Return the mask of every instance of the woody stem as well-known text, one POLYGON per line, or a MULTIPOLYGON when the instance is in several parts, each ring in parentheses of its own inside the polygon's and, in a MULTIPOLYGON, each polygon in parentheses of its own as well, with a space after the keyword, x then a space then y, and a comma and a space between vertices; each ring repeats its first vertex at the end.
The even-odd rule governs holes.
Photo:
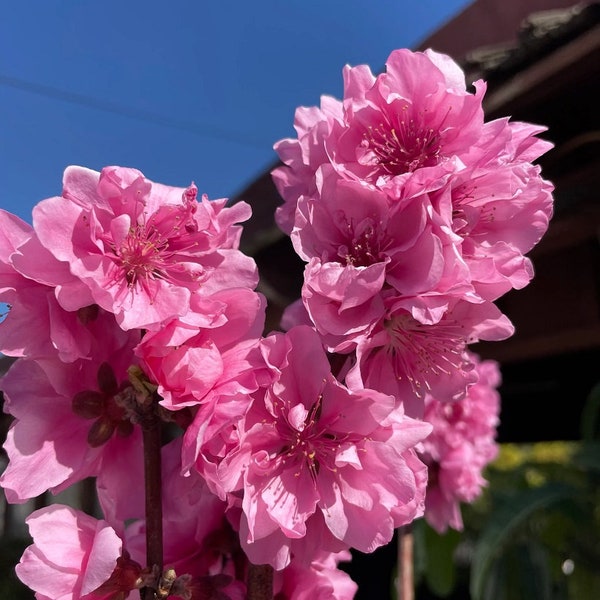
POLYGON ((269 565, 256 565, 250 564, 247 577, 247 593, 246 600, 273 600, 273 568, 269 565))
MULTIPOLYGON (((161 490, 162 486, 161 463, 161 422, 155 411, 156 404, 153 402, 142 423, 144 462, 145 495, 146 533, 146 555, 147 565, 151 570, 156 564, 161 575, 163 567, 163 541, 162 518, 162 495, 161 490)), ((145 590, 144 600, 154 600, 154 590, 148 586, 145 590)))

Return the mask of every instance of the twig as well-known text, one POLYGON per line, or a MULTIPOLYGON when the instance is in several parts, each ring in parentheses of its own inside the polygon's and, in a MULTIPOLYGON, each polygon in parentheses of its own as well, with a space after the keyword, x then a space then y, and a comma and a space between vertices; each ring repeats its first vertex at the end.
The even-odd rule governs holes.
POLYGON ((273 568, 269 565, 256 565, 250 564, 247 577, 247 600, 273 600, 273 568))
MULTIPOLYGON (((146 558, 148 568, 153 569, 156 565, 158 573, 162 573, 163 565, 162 497, 161 450, 161 423, 152 406, 142 423, 144 458, 145 492, 146 533, 146 558)), ((148 586, 145 590, 144 600, 154 600, 155 590, 148 586)))
POLYGON ((407 525, 398 529, 398 552, 397 569, 398 571, 396 584, 398 600, 414 600, 414 573, 413 568, 414 556, 413 547, 414 541, 412 529, 411 525, 407 525))

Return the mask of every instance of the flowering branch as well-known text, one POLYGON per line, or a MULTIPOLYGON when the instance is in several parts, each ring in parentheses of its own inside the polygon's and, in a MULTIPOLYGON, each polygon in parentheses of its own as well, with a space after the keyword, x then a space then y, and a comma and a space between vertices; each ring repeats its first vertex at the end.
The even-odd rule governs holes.
POLYGON ((284 201, 275 218, 306 265, 300 299, 287 308, 279 330, 264 337, 266 300, 258 291, 257 263, 239 250, 242 223, 252 214, 249 205, 199 197, 197 187, 177 188, 154 183, 134 168, 106 167, 101 173, 73 165, 65 170, 61 195, 44 200, 34 207, 34 227, 0 210, 0 300, 11 308, 0 324, 0 353, 20 357, 1 380, 7 410, 15 419, 4 446, 10 462, 0 478, 8 501, 21 503, 48 491, 58 492, 83 479, 94 476, 104 521, 62 505, 42 508, 27 519, 34 542, 17 567, 17 575, 41 597, 116 600, 140 589, 142 599, 290 600, 310 596, 350 600, 357 586, 337 565, 351 558, 350 548, 367 553, 388 542, 400 528, 398 581, 400 600, 414 600, 411 522, 423 516, 436 530, 461 529, 460 502, 473 502, 483 487, 482 469, 495 455, 494 434, 499 414, 497 365, 469 352, 471 343, 509 338, 515 329, 495 303, 506 291, 525 287, 534 274, 527 254, 546 231, 552 212, 552 188, 532 162, 552 146, 536 137, 544 128, 503 118, 485 123, 482 104, 486 83, 477 80, 472 94, 457 63, 433 51, 396 50, 387 59, 385 72, 375 76, 366 65, 344 68, 344 100, 323 96, 321 106, 296 110, 297 139, 280 140, 275 147, 283 163, 271 174, 284 201), (182 434, 162 446, 162 420, 178 423, 182 434))

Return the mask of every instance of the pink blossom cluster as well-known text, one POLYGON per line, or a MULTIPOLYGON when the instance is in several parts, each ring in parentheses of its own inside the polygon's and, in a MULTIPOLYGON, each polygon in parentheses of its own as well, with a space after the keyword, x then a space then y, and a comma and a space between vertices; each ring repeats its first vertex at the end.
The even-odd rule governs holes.
MULTIPOLYGON (((416 52, 402 49, 391 52, 383 72, 374 76, 368 66, 345 67, 343 100, 323 96, 319 107, 298 107, 295 117, 296 138, 280 140, 275 146, 282 163, 271 173, 284 202, 276 211, 276 220, 306 264, 300 300, 286 310, 282 323, 285 328, 301 322, 316 328, 329 352, 338 355, 344 382, 352 389, 371 388, 393 396, 409 416, 433 423, 434 433, 440 423, 426 418, 429 402, 462 403, 477 388, 487 384, 469 347, 476 342, 502 340, 512 335, 514 327, 494 302, 508 291, 526 286, 534 274, 527 254, 546 232, 553 211, 552 185, 541 177, 539 166, 532 163, 552 146, 536 136, 545 128, 504 118, 485 122, 482 104, 486 86, 482 80, 474 82, 470 91, 461 68, 449 57, 431 50, 416 52)), ((460 526, 459 517, 446 510, 430 519, 438 525, 460 526)), ((456 488, 447 499, 471 500, 475 495, 456 488)), ((441 504, 432 500, 425 503, 429 512, 439 511, 441 504)), ((469 462, 479 472, 489 458, 469 462)), ((485 410, 476 415, 486 420, 485 410)))
MULTIPOLYGON (((152 183, 134 168, 108 167, 99 172, 71 166, 64 173, 62 195, 41 201, 33 210, 33 227, 4 211, 0 212, 0 299, 11 307, 0 327, 0 351, 18 358, 2 381, 5 410, 14 417, 4 448, 10 460, 0 479, 7 501, 21 503, 48 490, 56 493, 85 478, 94 476, 104 519, 100 521, 69 508, 54 505, 32 515, 28 521, 35 544, 25 552, 16 573, 41 598, 121 598, 149 582, 143 557, 145 542, 136 541, 144 530, 144 480, 140 393, 131 369, 140 369, 140 344, 163 331, 170 331, 172 339, 205 336, 203 369, 208 375, 204 389, 196 391, 200 402, 232 376, 231 363, 248 370, 247 359, 263 328, 265 300, 254 291, 258 278, 254 261, 239 251, 240 223, 250 216, 250 208, 242 203, 228 208, 226 201, 197 196, 197 187, 178 188, 152 183)), ((231 598, 244 598, 243 582, 237 582, 224 552, 207 552, 204 561, 197 560, 203 546, 227 525, 223 503, 211 494, 204 486, 181 492, 180 505, 164 503, 164 524, 171 531, 165 550, 167 563, 185 571, 185 598, 217 598, 205 591, 213 588, 231 598)), ((164 479, 165 490, 192 484, 194 478, 183 479, 179 449, 172 475, 164 479)), ((181 421, 175 412, 168 420, 181 421)))
MULTIPOLYGON (((246 516, 245 505, 257 501, 261 488, 233 478, 251 465, 239 465, 240 451, 246 451, 246 416, 274 384, 276 367, 266 360, 289 336, 263 341, 265 300, 255 289, 258 279, 255 262, 239 250, 241 223, 251 215, 245 202, 228 207, 226 200, 199 199, 195 185, 179 189, 151 182, 135 169, 109 166, 100 172, 70 166, 64 173, 62 195, 41 201, 33 210, 33 226, 4 211, 0 211, 0 300, 10 307, 0 327, 0 352, 18 358, 3 378, 4 409, 14 418, 4 446, 9 462, 0 479, 8 502, 22 503, 49 490, 55 494, 88 477, 94 478, 102 514, 91 516, 55 503, 30 515, 28 523, 34 543, 25 552, 16 570, 19 577, 42 600, 119 600, 139 597, 140 588, 166 585, 163 579, 172 573, 168 597, 190 600, 243 600, 246 596, 246 576, 255 555, 278 569, 273 588, 279 600, 302 598, 319 590, 323 598, 352 598, 357 585, 336 565, 349 557, 350 541, 341 533, 325 548, 315 540, 324 525, 318 518, 301 533, 299 518, 309 521, 310 511, 305 505, 299 516, 287 505, 288 519, 295 521, 294 542, 309 532, 303 551, 270 553, 275 544, 284 549, 287 531, 280 513, 283 541, 251 544, 253 537, 261 538, 270 505, 246 516), (147 564, 144 453, 143 437, 149 410, 173 440, 162 447, 162 513, 164 574, 147 564)), ((281 393, 281 402, 297 415, 299 431, 302 401, 318 403, 318 396, 302 398, 298 389, 281 393)), ((289 431, 276 438, 266 440, 276 454, 288 455, 289 431)), ((401 415, 373 425, 389 436, 397 435, 401 415)), ((351 392, 342 390, 326 400, 330 411, 351 392)), ((424 477, 425 468, 412 447, 409 456, 424 477)), ((317 349, 329 363, 313 330, 311 351, 317 349)), ((331 506, 333 479, 326 489, 331 506)), ((357 444, 366 445, 365 435, 357 435, 357 444)), ((311 457, 312 468, 325 458, 311 457)), ((349 442, 342 449, 353 452, 349 442)))
POLYGON ((22 503, 49 490, 54 494, 88 477, 94 478, 102 515, 89 515, 55 503, 32 514, 27 521, 33 538, 16 571, 40 600, 120 600, 139 597, 141 588, 154 589, 159 597, 189 600, 243 600, 254 564, 273 569, 273 593, 276 600, 352 599, 357 585, 337 566, 350 558, 350 548, 369 553, 390 541, 396 529, 424 516, 438 529, 461 526, 459 503, 473 501, 484 483, 480 471, 494 457, 498 375, 489 362, 480 363, 468 346, 476 341, 506 339, 514 328, 493 302, 508 290, 525 286, 534 274, 526 254, 545 232, 552 209, 551 187, 531 162, 550 147, 536 136, 543 128, 507 120, 484 122, 481 103, 485 87, 481 81, 470 94, 459 67, 444 55, 398 50, 389 57, 386 72, 375 78, 367 67, 346 68, 344 101, 324 97, 320 108, 297 109, 298 138, 275 145, 285 165, 272 174, 285 201, 276 216, 306 264, 301 300, 288 309, 280 330, 264 335, 266 301, 256 290, 258 275, 254 260, 240 252, 241 223, 250 217, 249 205, 199 197, 195 184, 182 189, 151 182, 134 168, 108 167, 99 172, 76 166, 66 168, 61 195, 43 200, 34 208, 32 226, 0 210, 0 300, 10 308, 0 327, 0 352, 18 358, 1 382, 6 411, 14 418, 4 447, 10 460, 0 479, 9 502, 22 503), (162 510, 163 564, 152 563, 153 522, 147 494, 157 492, 162 510), (148 491, 149 431, 158 423, 164 440, 157 450, 163 478, 148 491))
MULTIPOLYGON (((290 235, 296 252, 306 263, 301 302, 309 320, 321 334, 329 351, 356 357, 347 380, 389 393, 404 401, 409 415, 422 417, 424 395, 430 393, 440 400, 459 400, 478 378, 465 346, 480 340, 501 340, 513 334, 513 326, 493 302, 509 290, 524 288, 534 273, 526 255, 546 231, 552 212, 552 186, 540 177, 540 168, 531 163, 552 146, 535 136, 544 128, 505 119, 485 122, 482 106, 485 83, 475 81, 473 94, 467 88, 463 72, 449 57, 432 51, 395 50, 389 57, 384 72, 375 77, 367 66, 345 67, 343 100, 323 96, 320 107, 297 108, 295 120, 297 138, 281 140, 275 147, 284 164, 272 173, 284 203, 276 212, 277 223, 290 235)), ((298 308, 286 322, 298 321, 298 308)))
POLYGON ((441 534, 449 527, 458 530, 464 528, 460 508, 460 503, 472 503, 480 494, 486 482, 482 475, 484 468, 497 456, 498 448, 495 440, 497 427, 499 422, 500 396, 497 389, 501 381, 499 366, 494 360, 483 360, 471 353, 479 381, 468 388, 466 396, 457 402, 441 402, 430 396, 426 397, 424 420, 433 426, 432 434, 422 443, 419 454, 428 467, 428 484, 425 503, 425 520, 441 534))

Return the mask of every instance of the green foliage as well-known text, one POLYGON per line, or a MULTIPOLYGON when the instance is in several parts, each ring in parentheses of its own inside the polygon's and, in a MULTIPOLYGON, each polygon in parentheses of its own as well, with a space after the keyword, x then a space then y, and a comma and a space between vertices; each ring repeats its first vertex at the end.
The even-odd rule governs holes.
POLYGON ((582 413, 581 424, 581 431, 582 439, 586 441, 591 441, 600 439, 600 382, 592 390, 588 397, 582 413))
POLYGON ((524 541, 508 546, 489 567, 486 577, 482 580, 484 587, 479 597, 487 599, 502 600, 552 600, 552 581, 545 548, 538 541, 524 541))
POLYGON ((504 598, 512 600, 529 598, 550 599, 549 590, 550 586, 545 557, 540 546, 527 536, 523 536, 527 520, 536 512, 568 499, 578 492, 575 488, 565 485, 550 483, 538 488, 528 489, 518 492, 511 497, 505 498, 491 515, 488 523, 477 542, 471 567, 471 593, 473 600, 483 600, 487 598, 504 598), (539 582, 531 593, 526 589, 539 582), (493 585, 494 593, 490 593, 490 585, 493 585))
POLYGON ((582 418, 582 439, 578 442, 548 442, 532 444, 506 444, 501 446, 499 458, 487 468, 488 487, 474 505, 462 507, 465 531, 439 535, 423 522, 415 523, 415 571, 423 597, 473 600, 596 600, 600 594, 600 384, 592 390, 582 418))
POLYGON ((453 590, 456 583, 457 574, 454 562, 454 554, 461 537, 460 533, 453 530, 448 531, 442 535, 437 534, 424 520, 420 520, 414 525, 416 556, 415 570, 423 577, 428 588, 439 597, 446 598, 453 590))

